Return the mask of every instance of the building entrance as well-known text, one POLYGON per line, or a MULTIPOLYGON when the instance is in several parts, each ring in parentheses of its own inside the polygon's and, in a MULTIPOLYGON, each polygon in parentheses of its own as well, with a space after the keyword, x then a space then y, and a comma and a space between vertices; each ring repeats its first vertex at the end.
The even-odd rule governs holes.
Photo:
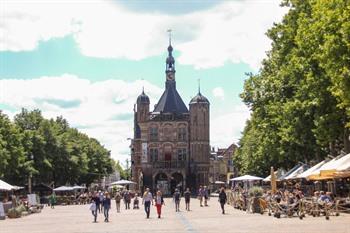
POLYGON ((177 189, 182 193, 184 190, 184 179, 182 174, 177 172, 175 173, 173 173, 171 179, 171 186, 170 188, 172 193, 177 189))
POLYGON ((155 177, 155 190, 159 190, 161 191, 163 195, 168 195, 170 194, 169 189, 169 184, 167 175, 164 173, 158 173, 155 177))

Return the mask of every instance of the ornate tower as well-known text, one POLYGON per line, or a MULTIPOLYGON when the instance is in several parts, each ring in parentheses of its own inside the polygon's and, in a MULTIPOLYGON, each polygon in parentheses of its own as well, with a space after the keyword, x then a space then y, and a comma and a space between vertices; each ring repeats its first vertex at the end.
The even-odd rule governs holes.
POLYGON ((210 161, 209 162, 210 148, 209 139, 210 131, 209 119, 210 115, 209 110, 210 104, 207 98, 202 95, 199 88, 198 94, 191 100, 189 105, 190 117, 190 148, 191 158, 190 162, 191 172, 195 175, 194 180, 195 186, 197 189, 199 185, 208 185, 209 179, 208 175, 209 171, 209 167, 210 161))

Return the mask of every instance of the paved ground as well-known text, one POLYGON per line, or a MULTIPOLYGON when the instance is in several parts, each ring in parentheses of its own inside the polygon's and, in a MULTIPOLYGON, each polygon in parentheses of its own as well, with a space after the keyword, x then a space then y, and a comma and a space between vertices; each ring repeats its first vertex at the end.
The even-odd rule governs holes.
POLYGON ((252 232, 261 233, 304 233, 327 233, 350 233, 350 215, 343 214, 338 217, 333 217, 327 222, 324 217, 313 218, 308 216, 302 220, 295 218, 285 218, 277 219, 266 215, 254 214, 248 214, 227 206, 227 215, 222 215, 219 209, 219 205, 216 198, 212 198, 209 207, 199 207, 198 200, 192 198, 192 212, 183 211, 184 207, 182 202, 182 212, 176 213, 171 199, 166 199, 166 205, 163 209, 163 219, 157 219, 155 207, 151 208, 151 219, 146 219, 143 209, 137 210, 122 210, 122 213, 116 213, 113 201, 113 207, 110 213, 110 223, 105 223, 101 214, 98 218, 99 223, 92 223, 92 216, 88 209, 88 205, 82 206, 58 206, 53 210, 49 208, 45 207, 42 213, 32 215, 18 219, 7 219, 0 222, 0 233, 120 233, 134 233, 138 232, 165 233, 201 233, 208 232, 212 233, 223 232, 248 233, 252 232))

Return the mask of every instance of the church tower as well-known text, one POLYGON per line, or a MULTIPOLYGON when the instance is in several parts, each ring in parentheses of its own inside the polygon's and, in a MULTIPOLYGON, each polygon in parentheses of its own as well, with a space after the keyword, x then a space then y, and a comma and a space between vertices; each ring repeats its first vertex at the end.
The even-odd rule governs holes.
POLYGON ((195 176, 195 186, 198 188, 199 185, 208 185, 209 179, 208 175, 209 173, 209 169, 210 159, 209 161, 210 149, 209 139, 210 131, 210 118, 209 110, 210 104, 207 98, 202 95, 199 88, 198 94, 191 100, 189 105, 190 117, 190 147, 191 159, 190 164, 192 172, 195 176))

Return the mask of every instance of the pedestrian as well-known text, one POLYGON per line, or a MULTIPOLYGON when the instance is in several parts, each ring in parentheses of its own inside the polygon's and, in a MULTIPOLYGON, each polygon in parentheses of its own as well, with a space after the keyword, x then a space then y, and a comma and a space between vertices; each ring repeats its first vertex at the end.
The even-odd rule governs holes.
POLYGON ((158 218, 161 218, 161 211, 162 205, 165 205, 162 194, 160 191, 157 191, 155 199, 155 205, 157 209, 158 218))
POLYGON ((150 209, 151 201, 153 206, 153 197, 149 189, 150 188, 146 188, 146 190, 143 195, 143 200, 142 202, 144 205, 145 210, 147 218, 149 218, 150 214, 150 209))
POLYGON ((200 207, 203 207, 203 190, 202 186, 199 186, 198 194, 198 198, 200 202, 200 207))
POLYGON ((133 202, 133 209, 139 209, 139 201, 138 194, 135 194, 135 196, 133 202))
POLYGON ((96 203, 94 197, 92 200, 91 198, 91 203, 89 208, 92 213, 92 214, 94 217, 94 223, 98 222, 97 221, 97 208, 96 203))
POLYGON ((208 206, 209 192, 207 186, 204 186, 203 190, 204 202, 204 206, 208 206))
POLYGON ((98 209, 99 213, 103 212, 103 204, 104 194, 100 189, 98 193, 99 202, 97 203, 98 205, 98 209))
POLYGON ((98 194, 102 191, 99 191, 99 192, 95 194, 94 198, 97 210, 95 211, 99 211, 97 212, 101 213, 101 206, 102 204, 100 200, 100 195, 98 194))
POLYGON ((173 194, 173 199, 175 203, 175 207, 177 213, 178 212, 180 211, 179 208, 180 203, 181 195, 178 189, 175 189, 174 196, 173 194))
POLYGON ((227 200, 227 196, 225 192, 225 188, 223 187, 222 187, 220 192, 219 194, 219 198, 218 200, 220 203, 222 211, 222 214, 225 214, 224 206, 227 200))
POLYGON ((54 205, 56 204, 56 197, 55 192, 51 192, 53 193, 50 195, 49 201, 51 209, 54 209, 54 205))
POLYGON ((191 193, 189 188, 188 187, 184 193, 186 208, 187 211, 190 211, 190 203, 191 193))
POLYGON ((107 191, 104 196, 103 203, 103 207, 105 220, 104 220, 105 222, 109 222, 109 210, 111 206, 111 201, 110 196, 107 191))
POLYGON ((122 197, 119 191, 118 191, 115 196, 115 200, 116 204, 117 213, 120 213, 120 204, 122 197))
POLYGON ((124 197, 123 197, 124 199, 125 209, 130 209, 131 196, 129 191, 127 189, 124 193, 124 197))

